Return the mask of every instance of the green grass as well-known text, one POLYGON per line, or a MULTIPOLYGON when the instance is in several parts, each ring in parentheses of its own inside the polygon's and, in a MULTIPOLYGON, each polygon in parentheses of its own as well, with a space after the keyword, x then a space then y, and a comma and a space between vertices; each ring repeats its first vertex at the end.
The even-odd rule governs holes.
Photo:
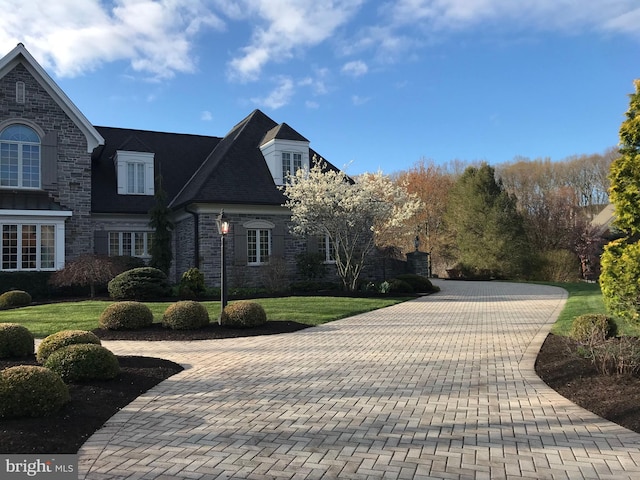
MULTIPOLYGON (((569 295, 565 306, 551 330, 552 334, 568 336, 573 319, 579 315, 591 313, 606 313, 606 312, 599 284, 579 282, 580 283, 547 283, 550 285, 557 286, 567 290, 569 295)), ((640 336, 640 325, 633 324, 623 319, 615 318, 619 335, 632 336, 640 336)))
MULTIPOLYGON (((338 297, 284 297, 282 298, 268 298, 254 300, 264 307, 269 320, 288 320, 312 325, 316 325, 396 304, 408 299, 406 298, 360 298, 338 297)), ((77 302, 64 302, 32 306, 9 310, 0 311, 0 322, 9 322, 18 323, 28 328, 38 339, 59 331, 71 329, 92 330, 99 327, 98 320, 102 311, 113 301, 88 300, 77 302)), ((155 322, 160 322, 164 312, 171 302, 147 302, 153 313, 155 322)), ((201 302, 206 306, 212 321, 218 318, 220 311, 220 302, 201 302)))

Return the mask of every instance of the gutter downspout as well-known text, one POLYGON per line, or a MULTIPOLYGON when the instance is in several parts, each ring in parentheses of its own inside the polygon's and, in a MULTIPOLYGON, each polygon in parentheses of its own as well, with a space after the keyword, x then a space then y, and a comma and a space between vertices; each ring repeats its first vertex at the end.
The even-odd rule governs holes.
POLYGON ((189 213, 193 216, 194 220, 194 267, 200 269, 199 257, 200 259, 199 250, 199 215, 196 211, 190 210, 188 206, 185 207, 185 212, 189 213))

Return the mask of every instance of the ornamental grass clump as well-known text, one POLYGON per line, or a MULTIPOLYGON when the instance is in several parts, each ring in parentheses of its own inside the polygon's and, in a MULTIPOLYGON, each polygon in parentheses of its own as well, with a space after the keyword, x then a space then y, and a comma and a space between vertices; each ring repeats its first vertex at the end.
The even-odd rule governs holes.
POLYGON ((189 300, 183 300, 170 305, 166 310, 163 316, 162 323, 164 327, 176 330, 192 330, 202 328, 206 326, 210 323, 210 318, 206 307, 197 301, 189 300))
POLYGON ((263 325, 267 322, 267 317, 264 309, 259 303, 248 301, 238 301, 226 306, 221 315, 220 323, 225 326, 237 328, 244 328, 255 327, 263 325))
POLYGON ((91 344, 73 344, 59 349, 53 352, 44 363, 44 366, 52 370, 61 376, 64 381, 68 383, 76 383, 93 380, 107 380, 115 378, 120 373, 120 367, 116 356, 109 350, 101 345, 91 344))
POLYGON ((32 302, 32 298, 30 294, 24 291, 20 290, 10 290, 0 295, 0 309, 5 309, 26 306, 30 305, 32 302))
POLYGON ((148 306, 142 303, 134 301, 124 301, 110 304, 102 313, 99 319, 99 324, 100 328, 111 330, 131 330, 143 328, 151 326, 154 319, 153 314, 148 306))
POLYGON ((68 388, 59 375, 45 367, 28 365, 9 367, 0 372, 0 418, 33 417, 41 417, 58 411, 70 398, 68 388))
POLYGON ((34 354, 35 346, 34 335, 24 326, 16 323, 0 323, 0 358, 23 357, 34 354))
POLYGON ((92 344, 101 345, 100 339, 93 333, 89 331, 79 330, 65 330, 50 335, 43 339, 39 345, 36 354, 36 360, 42 365, 54 351, 72 344, 92 344))

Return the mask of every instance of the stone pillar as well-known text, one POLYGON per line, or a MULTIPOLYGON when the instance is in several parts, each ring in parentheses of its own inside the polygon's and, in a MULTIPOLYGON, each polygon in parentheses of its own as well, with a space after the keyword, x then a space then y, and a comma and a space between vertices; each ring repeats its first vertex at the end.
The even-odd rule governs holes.
POLYGON ((409 273, 420 275, 426 277, 430 277, 429 254, 426 252, 421 252, 417 250, 406 254, 407 260, 407 265, 409 273))

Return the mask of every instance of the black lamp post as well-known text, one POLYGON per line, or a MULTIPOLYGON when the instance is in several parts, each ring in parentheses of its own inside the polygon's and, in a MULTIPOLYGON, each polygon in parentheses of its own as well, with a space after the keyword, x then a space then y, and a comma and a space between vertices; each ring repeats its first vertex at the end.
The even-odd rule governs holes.
MULTIPOLYGON (((223 209, 217 217, 216 222, 217 228, 221 238, 221 275, 220 279, 221 299, 221 314, 227 304, 227 287, 226 270, 225 247, 225 238, 229 231, 230 225, 229 221, 224 216, 223 209)), ((218 322, 221 323, 221 317, 219 317, 218 322)))

